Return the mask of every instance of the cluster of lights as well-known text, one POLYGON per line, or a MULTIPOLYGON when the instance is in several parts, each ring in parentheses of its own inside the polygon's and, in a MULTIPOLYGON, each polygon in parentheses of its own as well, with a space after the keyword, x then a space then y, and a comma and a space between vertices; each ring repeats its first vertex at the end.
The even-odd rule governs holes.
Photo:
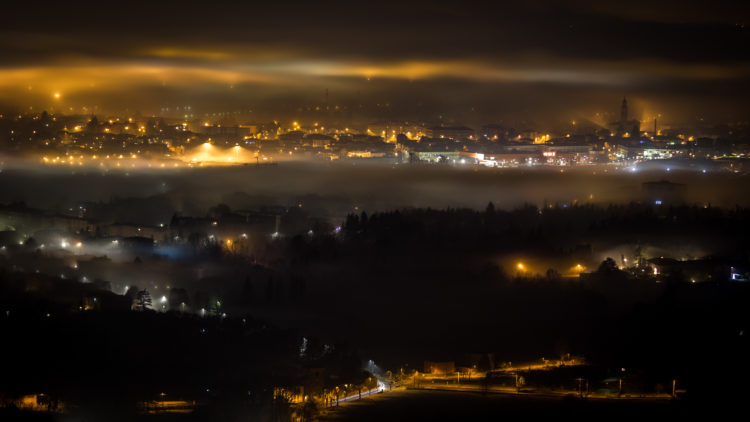
MULTIPOLYGON (((137 154, 133 153, 127 156, 122 154, 101 156, 97 155, 92 155, 88 157, 84 155, 71 155, 51 157, 43 156, 41 162, 48 165, 75 165, 82 166, 88 163, 102 167, 106 167, 114 163, 114 167, 122 167, 122 163, 127 160, 130 160, 130 167, 136 167, 136 163, 132 161, 140 158, 137 154)), ((181 163, 174 161, 170 163, 161 162, 153 163, 147 160, 146 167, 150 168, 157 167, 164 168, 168 167, 172 168, 181 167, 181 163)))

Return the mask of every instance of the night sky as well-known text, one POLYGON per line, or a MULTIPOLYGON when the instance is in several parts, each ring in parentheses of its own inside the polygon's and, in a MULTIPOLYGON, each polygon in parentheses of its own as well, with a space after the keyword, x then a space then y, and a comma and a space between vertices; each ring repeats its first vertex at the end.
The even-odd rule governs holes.
POLYGON ((747 11, 742 2, 630 1, 530 1, 514 3, 430 2, 399 3, 229 2, 32 2, 6 7, 0 18, 0 104, 23 110, 45 108, 66 112, 157 113, 189 106, 192 115, 250 109, 260 118, 292 118, 297 110, 324 104, 326 88, 329 92, 329 104, 358 110, 365 119, 389 118, 458 121, 463 123, 532 121, 545 126, 573 119, 605 121, 616 113, 622 96, 628 95, 636 118, 649 119, 661 113, 667 122, 686 123, 701 120, 720 123, 746 120, 750 93, 750 40, 747 11))

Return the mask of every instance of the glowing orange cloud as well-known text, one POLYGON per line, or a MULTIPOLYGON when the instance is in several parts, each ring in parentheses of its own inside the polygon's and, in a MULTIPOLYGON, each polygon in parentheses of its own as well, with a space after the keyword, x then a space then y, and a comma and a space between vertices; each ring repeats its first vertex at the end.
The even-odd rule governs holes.
POLYGON ((690 65, 653 61, 594 61, 570 63, 530 58, 511 63, 472 60, 412 61, 389 63, 374 63, 353 61, 273 60, 267 58, 251 60, 230 52, 199 50, 161 49, 151 52, 164 58, 157 62, 89 63, 68 65, 52 64, 44 66, 0 69, 0 88, 26 89, 51 93, 59 92, 72 93, 94 89, 111 90, 153 84, 188 87, 203 83, 224 84, 256 83, 271 84, 305 84, 308 78, 378 78, 407 80, 445 78, 485 81, 514 82, 547 82, 573 84, 623 85, 640 79, 679 78, 692 80, 746 77, 750 72, 747 65, 724 67, 708 65, 690 65), (167 57, 197 60, 179 63, 167 57))

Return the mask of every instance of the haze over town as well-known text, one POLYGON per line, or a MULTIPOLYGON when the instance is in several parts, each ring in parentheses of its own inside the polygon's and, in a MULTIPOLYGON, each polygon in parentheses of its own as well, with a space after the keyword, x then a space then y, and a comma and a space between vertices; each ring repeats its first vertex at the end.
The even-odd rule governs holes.
POLYGON ((15 5, 0 17, 0 313, 1 352, 0 420, 261 420, 265 421, 482 420, 516 417, 573 417, 577 419, 715 416, 742 404, 746 393, 750 285, 749 68, 747 11, 742 2, 534 1, 495 4, 430 2, 330 3, 35 3, 15 5))

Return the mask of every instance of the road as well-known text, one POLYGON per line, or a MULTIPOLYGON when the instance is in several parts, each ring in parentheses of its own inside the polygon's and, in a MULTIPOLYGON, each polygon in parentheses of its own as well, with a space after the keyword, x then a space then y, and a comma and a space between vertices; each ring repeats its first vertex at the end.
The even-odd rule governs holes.
MULTIPOLYGON (((471 392, 484 392, 496 394, 522 395, 533 396, 555 397, 577 396, 581 393, 576 390, 546 390, 540 391, 532 389, 522 388, 520 390, 513 387, 485 386, 478 384, 467 383, 467 384, 424 382, 406 384, 407 389, 444 391, 471 392)), ((668 400, 672 398, 669 394, 649 394, 645 395, 625 394, 619 396, 616 394, 610 394, 606 395, 602 394, 588 393, 584 397, 594 399, 617 399, 621 400, 636 399, 663 399, 668 400)))
POLYGON ((361 393, 361 394, 357 393, 343 398, 339 398, 336 402, 339 404, 358 400, 361 398, 363 398, 386 391, 386 386, 382 382, 378 381, 378 386, 375 388, 361 393))

